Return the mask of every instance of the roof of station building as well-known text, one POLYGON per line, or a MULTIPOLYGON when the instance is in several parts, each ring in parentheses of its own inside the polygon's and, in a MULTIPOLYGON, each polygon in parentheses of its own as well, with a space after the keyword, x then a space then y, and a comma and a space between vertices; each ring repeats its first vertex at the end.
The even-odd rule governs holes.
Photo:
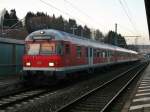
POLYGON ((20 40, 8 38, 4 38, 0 37, 0 43, 4 43, 15 44, 19 44, 23 45, 24 44, 24 40, 20 40))

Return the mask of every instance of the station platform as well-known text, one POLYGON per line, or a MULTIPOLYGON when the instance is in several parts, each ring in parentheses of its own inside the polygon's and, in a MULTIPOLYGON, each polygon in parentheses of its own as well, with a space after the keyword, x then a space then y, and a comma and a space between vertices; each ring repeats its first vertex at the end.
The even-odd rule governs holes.
POLYGON ((130 104, 128 111, 129 112, 150 112, 150 63, 144 72, 143 76, 139 82, 134 95, 133 96, 131 101, 130 104))

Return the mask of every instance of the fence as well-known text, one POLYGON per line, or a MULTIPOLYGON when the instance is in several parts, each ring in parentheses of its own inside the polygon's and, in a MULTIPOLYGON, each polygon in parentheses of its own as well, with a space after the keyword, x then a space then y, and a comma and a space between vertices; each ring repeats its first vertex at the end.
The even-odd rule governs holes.
POLYGON ((22 40, 10 39, 4 38, 0 38, 0 77, 3 76, 7 76, 12 75, 19 74, 19 73, 22 68, 22 57, 24 53, 24 41, 22 40))

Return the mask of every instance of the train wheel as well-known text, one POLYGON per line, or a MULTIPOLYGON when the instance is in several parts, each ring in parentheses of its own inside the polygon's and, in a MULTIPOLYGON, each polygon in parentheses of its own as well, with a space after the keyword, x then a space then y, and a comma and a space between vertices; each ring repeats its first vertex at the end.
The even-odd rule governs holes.
POLYGON ((20 76, 20 80, 21 80, 23 86, 26 87, 31 86, 33 83, 31 75, 31 73, 27 72, 21 72, 20 76))

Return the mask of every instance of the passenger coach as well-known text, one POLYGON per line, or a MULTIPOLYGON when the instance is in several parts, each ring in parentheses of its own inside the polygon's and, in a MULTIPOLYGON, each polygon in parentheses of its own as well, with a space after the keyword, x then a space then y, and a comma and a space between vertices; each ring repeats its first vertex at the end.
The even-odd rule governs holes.
POLYGON ((137 52, 122 48, 102 43, 97 42, 86 38, 77 36, 64 32, 56 30, 48 29, 46 30, 39 30, 32 33, 25 39, 26 49, 26 53, 23 58, 23 68, 24 76, 27 77, 43 75, 44 74, 48 76, 56 76, 60 77, 64 75, 62 74, 70 73, 75 71, 88 70, 94 69, 96 67, 107 65, 120 63, 134 61, 138 60, 138 54, 137 52))

